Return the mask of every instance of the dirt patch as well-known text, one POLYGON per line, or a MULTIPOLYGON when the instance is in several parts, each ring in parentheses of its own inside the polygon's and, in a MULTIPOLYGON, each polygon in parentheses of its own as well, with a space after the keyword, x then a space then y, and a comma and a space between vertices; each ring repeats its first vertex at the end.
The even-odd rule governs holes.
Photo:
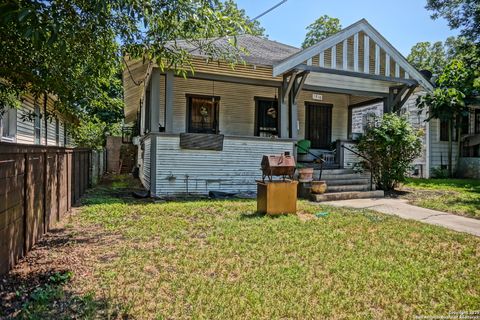
POLYGON ((420 189, 410 188, 405 186, 401 186, 396 190, 390 191, 386 191, 385 194, 386 197, 394 198, 403 199, 409 200, 411 202, 415 202, 416 200, 436 197, 448 194, 453 195, 457 193, 455 191, 441 190, 432 190, 420 189))

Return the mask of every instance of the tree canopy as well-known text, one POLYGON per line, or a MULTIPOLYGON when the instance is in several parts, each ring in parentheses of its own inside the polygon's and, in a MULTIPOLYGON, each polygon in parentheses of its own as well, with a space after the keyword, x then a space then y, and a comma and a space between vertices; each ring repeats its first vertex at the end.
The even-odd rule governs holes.
POLYGON ((480 2, 477 0, 427 0, 426 8, 431 11, 433 11, 432 18, 436 19, 440 17, 445 18, 452 29, 461 29, 461 34, 472 41, 480 44, 480 2))
POLYGON ((263 36, 264 30, 257 21, 250 21, 243 10, 239 10, 234 1, 208 0, 179 0, 173 1, 151 0, 49 0, 45 1, 29 0, 6 0, 0 4, 0 109, 13 104, 15 99, 25 91, 39 97, 44 94, 51 94, 57 97, 56 110, 61 113, 89 116, 93 114, 105 119, 105 113, 112 110, 115 116, 123 106, 121 83, 119 77, 124 57, 147 59, 158 63, 161 67, 178 69, 190 67, 190 52, 176 45, 175 39, 184 39, 208 55, 229 59, 233 58, 227 48, 219 48, 205 39, 214 37, 250 33, 263 36))
POLYGON ((326 38, 339 32, 342 28, 339 18, 333 18, 327 15, 323 15, 316 20, 305 29, 308 31, 302 44, 302 48, 306 48, 311 46, 326 38))

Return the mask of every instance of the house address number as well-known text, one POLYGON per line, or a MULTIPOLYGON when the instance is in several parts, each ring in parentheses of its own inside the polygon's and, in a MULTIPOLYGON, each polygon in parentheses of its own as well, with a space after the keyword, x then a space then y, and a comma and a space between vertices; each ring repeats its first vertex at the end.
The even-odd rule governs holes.
POLYGON ((312 98, 313 100, 322 101, 323 99, 323 95, 315 93, 312 94, 312 98))

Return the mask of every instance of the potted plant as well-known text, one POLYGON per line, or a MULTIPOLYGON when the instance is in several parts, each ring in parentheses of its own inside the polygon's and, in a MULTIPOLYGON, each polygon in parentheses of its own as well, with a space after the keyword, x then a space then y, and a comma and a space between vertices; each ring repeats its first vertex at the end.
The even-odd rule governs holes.
POLYGON ((322 194, 326 192, 327 188, 327 186, 326 181, 322 181, 311 181, 311 193, 316 194, 322 194))
POLYGON ((303 182, 312 181, 313 179, 314 168, 309 168, 305 167, 301 164, 297 164, 296 168, 298 173, 298 179, 303 182))

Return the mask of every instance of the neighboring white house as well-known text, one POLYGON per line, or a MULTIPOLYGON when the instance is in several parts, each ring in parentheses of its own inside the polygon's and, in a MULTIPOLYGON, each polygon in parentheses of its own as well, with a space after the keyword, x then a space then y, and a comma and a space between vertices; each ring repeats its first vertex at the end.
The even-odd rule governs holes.
MULTIPOLYGON (((202 194, 212 190, 233 191, 255 190, 255 180, 261 178, 260 163, 263 154, 289 152, 296 155, 297 149, 295 145, 299 140, 308 139, 312 144, 312 152, 328 155, 329 169, 351 168, 359 159, 345 147, 356 145, 353 139, 359 134, 370 115, 386 112, 408 113, 411 123, 425 131, 423 153, 415 162, 417 176, 429 177, 432 167, 440 165, 438 127, 436 122, 425 123, 425 112, 419 116, 415 101, 419 94, 433 90, 432 84, 417 70, 381 35, 365 20, 361 20, 336 34, 306 49, 300 49, 263 38, 247 35, 237 37, 238 45, 246 49, 250 54, 241 56, 245 62, 234 67, 223 61, 213 61, 186 40, 175 42, 192 53, 195 72, 186 77, 176 76, 172 70, 161 71, 155 63, 138 60, 127 60, 129 67, 124 72, 125 122, 137 126, 139 135, 138 162, 142 182, 152 195, 162 195, 187 193, 202 194)), ((214 40, 214 45, 226 45, 226 38, 214 40)), ((338 170, 327 173, 333 176, 338 170)))
POLYGON ((45 107, 48 113, 53 111, 53 106, 54 100, 50 95, 46 102, 43 97, 35 99, 30 95, 26 95, 21 98, 21 106, 18 108, 9 108, 4 111, 3 115, 0 115, 0 142, 5 142, 34 145, 61 146, 69 146, 71 141, 67 131, 68 122, 61 116, 52 117, 45 120, 45 107), (34 114, 35 116, 30 120, 25 119, 25 115, 34 114))

